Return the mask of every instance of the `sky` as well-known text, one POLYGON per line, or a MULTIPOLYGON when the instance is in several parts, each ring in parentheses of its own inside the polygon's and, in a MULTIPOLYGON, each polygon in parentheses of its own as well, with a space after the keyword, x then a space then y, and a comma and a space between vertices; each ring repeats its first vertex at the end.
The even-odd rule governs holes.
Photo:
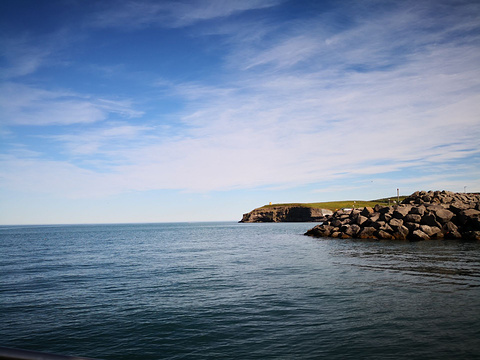
POLYGON ((424 0, 406 1, 208 0, 155 1, 133 0, 1 0, 0 5, 0 224, 54 224, 241 220, 242 214, 267 203, 312 202, 355 199, 368 200, 404 194, 408 195, 418 190, 480 191, 480 1, 424 0))

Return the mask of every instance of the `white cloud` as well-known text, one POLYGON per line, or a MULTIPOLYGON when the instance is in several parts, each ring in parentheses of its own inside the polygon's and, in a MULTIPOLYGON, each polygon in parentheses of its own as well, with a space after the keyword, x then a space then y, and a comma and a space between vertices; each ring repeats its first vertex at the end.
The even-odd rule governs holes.
POLYGON ((188 26, 201 21, 227 17, 233 14, 250 10, 268 8, 279 4, 281 0, 251 0, 237 1, 211 0, 207 2, 199 1, 164 1, 160 2, 150 1, 119 1, 116 6, 98 12, 91 20, 90 25, 96 27, 109 27, 120 28, 124 30, 128 28, 133 29, 141 28, 149 26, 174 27, 181 27, 188 26))
POLYGON ((310 58, 319 51, 319 46, 321 43, 319 40, 308 35, 303 35, 299 36, 295 36, 287 39, 278 44, 273 47, 260 52, 245 64, 245 69, 249 69, 256 66, 264 65, 273 63, 276 66, 281 68, 285 67, 289 67, 310 58))
MULTIPOLYGON (((130 150, 135 144, 141 144, 144 146, 151 136, 149 134, 154 128, 146 126, 136 126, 127 124, 115 123, 85 131, 76 131, 75 134, 69 134, 42 136, 44 138, 62 143, 65 147, 68 154, 74 157, 94 155, 102 154, 107 155, 111 162, 121 161, 121 157, 115 160, 118 156, 118 152, 124 149, 130 150)), ((91 159, 87 160, 91 163, 91 159)))
POLYGON ((42 65, 51 54, 51 49, 46 46, 42 47, 33 45, 31 39, 23 38, 4 40, 0 42, 0 55, 6 60, 5 65, 0 68, 0 79, 9 79, 26 75, 33 73, 42 65))
POLYGON ((12 191, 20 191, 24 193, 41 194, 45 193, 68 198, 102 197, 116 194, 125 190, 124 186, 119 186, 118 178, 113 174, 101 174, 90 170, 82 169, 67 162, 43 160, 35 158, 25 158, 10 156, 0 156, 0 182, 2 188, 6 188, 12 191))
POLYGON ((236 1, 212 0, 206 3, 201 1, 193 1, 186 3, 174 3, 172 7, 172 17, 175 19, 174 22, 177 26, 182 26, 191 24, 197 21, 229 16, 235 13, 256 9, 262 9, 278 5, 282 0, 245 0, 240 2, 236 1))
POLYGON ((37 125, 41 126, 50 125, 68 125, 78 123, 92 123, 105 120, 111 112, 124 117, 136 117, 143 114, 133 109, 130 101, 116 101, 101 99, 96 99, 86 96, 64 91, 52 91, 12 82, 6 82, 0 86, 0 110, 3 115, 1 121, 3 124, 18 125, 37 125))
POLYGON ((41 68, 57 66, 66 66, 69 62, 62 58, 66 50, 70 49, 78 40, 83 39, 79 32, 72 32, 65 28, 48 34, 22 33, 9 33, 5 31, 0 38, 0 56, 3 60, 0 66, 0 79, 7 81, 27 76, 35 73, 41 68))

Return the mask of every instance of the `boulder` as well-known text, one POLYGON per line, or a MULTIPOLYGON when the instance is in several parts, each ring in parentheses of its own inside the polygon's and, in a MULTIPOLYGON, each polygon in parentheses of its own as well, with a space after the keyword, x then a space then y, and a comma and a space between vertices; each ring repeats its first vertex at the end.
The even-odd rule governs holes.
POLYGON ((393 212, 392 216, 395 218, 399 219, 403 219, 410 211, 412 206, 408 205, 397 206, 396 208, 393 212))
POLYGON ((480 211, 479 211, 475 209, 465 209, 467 210, 463 210, 456 216, 457 220, 457 221, 460 225, 464 225, 476 227, 475 225, 477 224, 480 219, 480 211))
POLYGON ((389 232, 389 233, 393 233, 394 231, 393 229, 389 224, 385 223, 385 224, 381 226, 379 230, 383 230, 389 232))
POLYGON ((422 217, 421 218, 421 224, 432 226, 441 227, 441 225, 436 221, 436 217, 432 214, 426 214, 422 217))
POLYGON ((339 227, 343 225, 343 221, 339 218, 334 218, 330 223, 331 225, 335 227, 339 227))
POLYGON ((413 223, 420 223, 421 219, 422 221, 422 216, 418 214, 414 214, 410 213, 404 217, 404 222, 413 223))
POLYGON ((363 207, 365 208, 361 211, 361 215, 367 217, 368 217, 374 212, 373 208, 369 207, 363 207))
POLYGON ((408 236, 409 232, 409 229, 406 227, 402 225, 401 226, 397 228, 393 235, 396 240, 406 240, 408 236))
POLYGON ((427 234, 420 230, 416 230, 410 235, 410 239, 413 240, 419 241, 420 240, 430 240, 430 238, 427 234))
POLYGON ((469 204, 461 202, 456 202, 451 204, 450 203, 449 210, 451 211, 455 214, 459 214, 461 211, 466 210, 470 208, 469 204))
POLYGON ((442 227, 443 232, 446 233, 453 231, 458 231, 458 227, 452 222, 446 222, 442 227))
POLYGON ((360 211, 357 209, 355 209, 350 212, 350 216, 349 216, 351 220, 352 223, 356 223, 358 218, 360 215, 360 211))
POLYGON ((403 220, 397 218, 393 218, 389 221, 389 225, 395 230, 398 230, 399 227, 403 225, 403 220))
POLYGON ((432 201, 432 197, 428 194, 422 196, 422 200, 427 203, 430 203, 432 201))
POLYGON ((410 211, 410 214, 417 214, 421 216, 423 216, 426 210, 425 206, 421 205, 417 207, 412 207, 410 211))
POLYGON ((318 225, 311 229, 307 231, 306 235, 321 237, 329 237, 331 233, 334 228, 332 226, 328 225, 325 225, 321 224, 323 225, 318 225))
POLYGON ((362 215, 359 215, 357 219, 357 222, 356 223, 361 226, 368 220, 368 218, 362 215))
POLYGON ((376 232, 375 235, 378 239, 391 240, 395 239, 395 237, 391 234, 389 232, 382 230, 380 230, 376 232))
POLYGON ((393 213, 393 208, 389 206, 386 206, 376 205, 374 209, 375 211, 381 214, 393 213))
POLYGON ((444 224, 448 222, 452 219, 455 214, 452 212, 446 209, 442 208, 443 209, 438 209, 434 211, 436 219, 436 220, 442 224, 444 224))
POLYGON ((416 230, 420 229, 420 224, 416 223, 409 222, 405 222, 404 225, 409 231, 411 233, 416 230))
POLYGON ((453 198, 449 196, 442 196, 444 197, 440 198, 440 202, 446 204, 448 204, 452 202, 453 198))
POLYGON ((377 229, 373 227, 364 227, 358 235, 359 238, 362 239, 374 239, 376 238, 374 234, 376 233, 377 229))
POLYGON ((360 232, 361 228, 357 224, 353 224, 351 225, 347 225, 341 228, 340 230, 347 235, 351 237, 356 237, 359 232, 360 232))
POLYGON ((380 218, 378 218, 382 221, 389 222, 391 218, 392 220, 392 215, 389 213, 381 213, 380 218))
POLYGON ((438 236, 436 235, 442 232, 442 230, 441 229, 437 227, 433 227, 428 225, 420 225, 420 230, 426 234, 431 238, 435 238, 438 236))

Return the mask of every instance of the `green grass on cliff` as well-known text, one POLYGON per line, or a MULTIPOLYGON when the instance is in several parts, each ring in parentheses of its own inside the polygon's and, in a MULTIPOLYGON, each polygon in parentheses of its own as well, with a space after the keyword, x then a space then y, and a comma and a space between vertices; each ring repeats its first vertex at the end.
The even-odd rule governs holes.
MULTIPOLYGON (((377 203, 384 206, 389 205, 393 205, 397 198, 395 197, 379 199, 370 201, 356 200, 337 201, 329 202, 305 203, 290 203, 278 204, 266 205, 260 208, 268 208, 278 206, 301 206, 306 207, 328 209, 334 211, 338 209, 345 208, 350 208, 354 207, 357 208, 370 207, 374 207, 377 203)), ((400 202, 407 197, 408 196, 400 196, 400 202)))

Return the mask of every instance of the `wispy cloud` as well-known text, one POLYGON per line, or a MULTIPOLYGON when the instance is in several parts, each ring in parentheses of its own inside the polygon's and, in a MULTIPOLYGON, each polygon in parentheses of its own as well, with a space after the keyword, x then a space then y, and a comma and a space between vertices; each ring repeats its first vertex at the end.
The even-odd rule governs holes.
POLYGON ((108 27, 126 29, 130 29, 143 28, 149 26, 172 27, 179 27, 188 26, 201 21, 227 17, 233 14, 250 10, 267 8, 280 4, 281 0, 253 0, 235 1, 213 0, 206 2, 193 0, 195 1, 164 1, 160 2, 150 1, 119 1, 115 7, 110 6, 98 12, 90 22, 90 25, 96 27, 108 27))
POLYGON ((94 98, 87 95, 83 95, 65 91, 52 91, 12 82, 5 82, 0 87, 0 109, 3 115, 1 121, 2 124, 17 125, 66 125, 80 123, 92 123, 104 120, 112 113, 118 114, 123 117, 139 117, 142 113, 133 109, 132 104, 128 101, 111 100, 94 98))
POLYGON ((83 35, 77 32, 74 32, 67 28, 62 28, 47 34, 38 34, 26 32, 18 34, 4 32, 0 38, 0 58, 3 60, 0 66, 0 80, 9 81, 30 75, 35 73, 41 68, 57 66, 65 66, 69 61, 60 56, 82 39, 83 35))
POLYGON ((0 42, 0 56, 4 59, 5 63, 0 69, 0 79, 9 79, 27 75, 35 72, 46 60, 51 54, 51 49, 45 47, 32 44, 32 40, 24 36, 23 37, 17 38, 2 39, 0 42))
POLYGON ((143 144, 143 147, 152 137, 149 133, 155 128, 141 125, 137 126, 133 125, 118 123, 112 124, 106 124, 100 127, 94 129, 83 131, 78 131, 74 134, 68 134, 41 136, 46 139, 56 141, 60 143, 64 146, 67 153, 74 158, 81 157, 85 157, 91 163, 92 160, 87 157, 90 155, 96 156, 101 155, 106 155, 109 162, 101 162, 103 166, 109 167, 117 161, 125 160, 118 156, 120 151, 127 149, 129 152, 135 145, 143 144))

